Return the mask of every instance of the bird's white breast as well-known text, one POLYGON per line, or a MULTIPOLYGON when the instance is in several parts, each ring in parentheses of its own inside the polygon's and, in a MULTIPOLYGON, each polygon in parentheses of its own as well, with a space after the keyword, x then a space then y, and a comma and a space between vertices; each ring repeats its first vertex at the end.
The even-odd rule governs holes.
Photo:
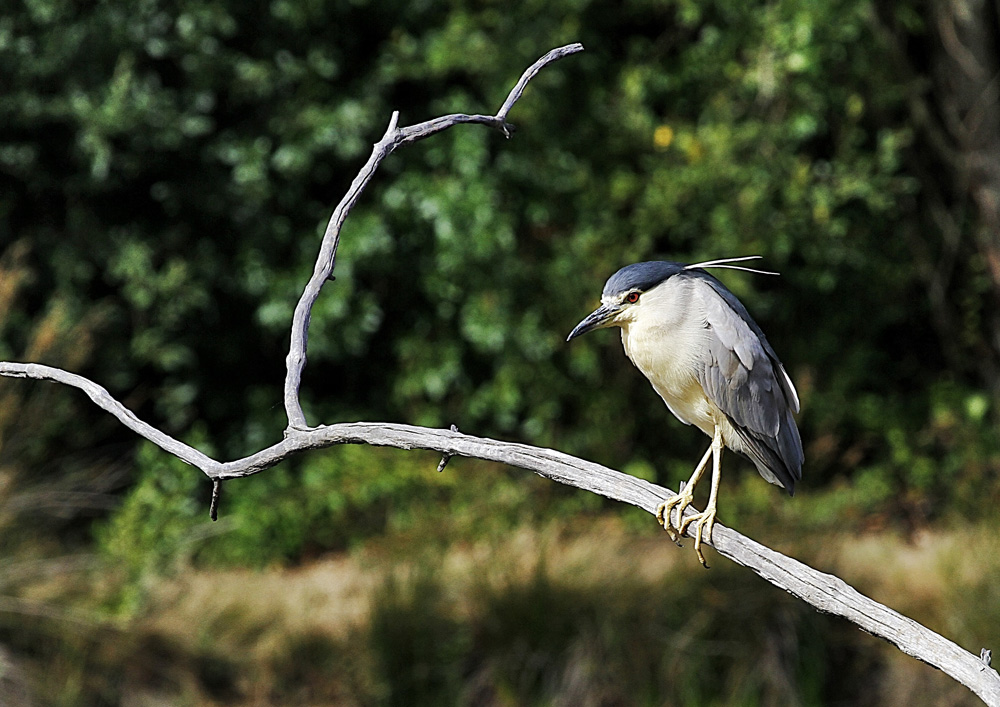
POLYGON ((638 316, 621 321, 623 347, 627 356, 649 381, 674 415, 687 424, 693 424, 711 437, 715 424, 725 418, 714 404, 707 398, 697 377, 697 371, 704 369, 704 362, 698 360, 708 349, 705 340, 708 334, 703 316, 699 316, 697 297, 690 280, 674 278, 643 294, 638 316))

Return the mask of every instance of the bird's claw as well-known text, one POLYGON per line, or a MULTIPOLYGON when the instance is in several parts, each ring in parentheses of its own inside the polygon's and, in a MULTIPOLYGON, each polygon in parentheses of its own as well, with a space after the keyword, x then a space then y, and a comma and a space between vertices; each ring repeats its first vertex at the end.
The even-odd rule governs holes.
POLYGON ((657 509, 656 517, 658 522, 668 534, 671 540, 680 546, 680 538, 687 533, 689 527, 695 523, 694 538, 694 548, 701 564, 707 568, 707 562, 701 549, 702 540, 710 541, 717 514, 713 508, 685 517, 684 513, 694 497, 682 492, 663 502, 657 509), (675 508, 677 509, 677 524, 673 524, 671 516, 675 508))
POLYGON ((663 502, 657 509, 656 517, 659 524, 664 528, 671 540, 680 546, 680 538, 684 533, 686 525, 683 521, 683 513, 693 500, 693 495, 684 493, 683 488, 681 493, 675 495, 663 502), (676 506, 678 524, 673 524, 671 514, 676 506))
POLYGON ((701 549, 702 540, 711 541, 712 532, 716 518, 716 514, 714 509, 710 509, 703 512, 697 513, 687 517, 682 520, 679 532, 683 535, 692 523, 696 524, 694 539, 694 548, 699 560, 704 567, 708 568, 707 562, 701 549))
POLYGON ((669 517, 669 511, 666 507, 666 504, 661 504, 657 510, 657 521, 667 533, 672 542, 681 547, 680 536, 671 524, 669 517))

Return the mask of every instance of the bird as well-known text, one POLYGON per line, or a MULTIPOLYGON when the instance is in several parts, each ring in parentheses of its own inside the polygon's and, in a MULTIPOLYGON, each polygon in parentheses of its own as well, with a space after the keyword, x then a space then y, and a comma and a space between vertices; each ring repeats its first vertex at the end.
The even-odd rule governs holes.
POLYGON ((795 386, 766 337, 740 300, 706 269, 725 268, 773 275, 778 274, 733 264, 761 257, 744 256, 687 264, 666 260, 634 263, 621 268, 605 282, 600 306, 576 325, 567 338, 567 342, 595 329, 619 326, 625 354, 651 384, 675 418, 704 432, 713 440, 685 485, 657 508, 657 520, 676 543, 695 522, 694 547, 701 565, 708 566, 701 548, 703 539, 710 541, 716 519, 722 452, 725 447, 751 460, 764 480, 784 488, 791 497, 802 476, 803 452, 801 438, 793 415, 801 408, 795 386), (712 460, 711 490, 706 510, 684 517, 684 512, 693 501, 695 488, 712 460), (676 523, 670 516, 676 508, 676 523))

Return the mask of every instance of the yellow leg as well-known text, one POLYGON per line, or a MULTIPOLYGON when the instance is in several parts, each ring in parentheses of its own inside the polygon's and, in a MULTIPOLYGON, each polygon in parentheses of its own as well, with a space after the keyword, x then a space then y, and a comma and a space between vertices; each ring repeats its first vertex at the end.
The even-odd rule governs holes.
POLYGON ((717 500, 721 474, 721 459, 723 447, 720 427, 716 426, 711 447, 713 459, 713 466, 712 483, 709 501, 705 511, 680 519, 679 534, 683 535, 691 523, 696 523, 695 538, 695 550, 702 565, 707 568, 707 563, 701 550, 702 539, 710 540, 717 513, 717 500))
POLYGON ((657 510, 657 519, 674 542, 679 542, 680 536, 683 532, 682 527, 683 513, 693 500, 694 489, 707 467, 708 461, 713 452, 713 447, 711 444, 694 471, 690 478, 677 495, 673 496, 660 505, 657 510), (677 510, 677 524, 673 523, 670 516, 675 506, 677 510))

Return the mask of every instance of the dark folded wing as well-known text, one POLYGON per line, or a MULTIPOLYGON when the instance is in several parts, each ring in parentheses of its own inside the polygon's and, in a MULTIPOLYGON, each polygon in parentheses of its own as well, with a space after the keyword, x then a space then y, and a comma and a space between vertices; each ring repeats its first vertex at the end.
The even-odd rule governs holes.
POLYGON ((744 443, 744 452, 755 464, 763 477, 773 483, 778 483, 793 494, 796 481, 800 479, 803 456, 800 438, 792 413, 798 411, 799 403, 794 387, 763 333, 737 298, 717 280, 703 271, 693 270, 689 275, 696 279, 696 291, 702 302, 707 332, 707 351, 699 366, 699 380, 707 395, 728 417, 744 443))

